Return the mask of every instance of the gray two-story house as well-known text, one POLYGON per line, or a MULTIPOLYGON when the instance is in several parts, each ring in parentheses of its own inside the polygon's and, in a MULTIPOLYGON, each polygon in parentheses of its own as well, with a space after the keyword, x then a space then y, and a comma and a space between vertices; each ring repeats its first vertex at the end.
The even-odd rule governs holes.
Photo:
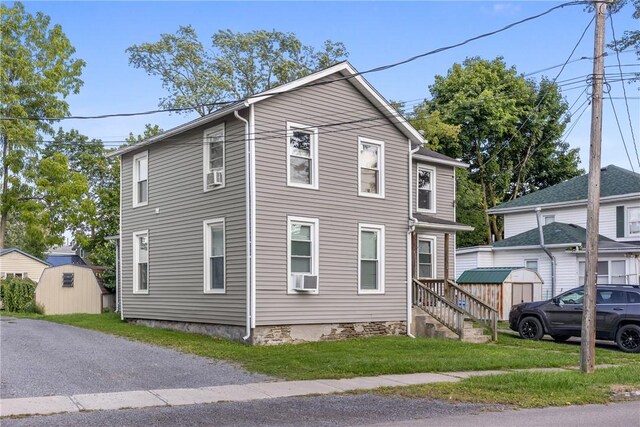
POLYGON ((455 231, 470 228, 455 222, 455 170, 465 164, 424 148, 423 138, 349 63, 345 62, 231 105, 117 152, 121 160, 121 306, 123 318, 149 324, 197 331, 253 343, 295 342, 381 334, 406 334, 411 320, 412 278, 435 279, 454 274, 455 231))

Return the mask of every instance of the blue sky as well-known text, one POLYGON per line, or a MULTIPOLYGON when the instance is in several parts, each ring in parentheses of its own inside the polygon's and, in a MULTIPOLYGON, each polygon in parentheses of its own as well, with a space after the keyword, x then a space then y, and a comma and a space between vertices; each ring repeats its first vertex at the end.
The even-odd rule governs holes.
MULTIPOLYGON (((344 42, 350 54, 349 60, 359 71, 390 63, 499 28, 510 23, 541 12, 561 2, 492 2, 482 1, 460 2, 206 2, 47 2, 24 2, 28 12, 42 11, 61 26, 77 50, 77 56, 88 62, 82 77, 85 83, 80 93, 69 98, 72 115, 90 115, 151 110, 157 108, 159 98, 164 95, 160 80, 130 66, 125 49, 131 45, 158 40, 161 33, 174 33, 180 25, 193 25, 205 45, 209 45, 209 37, 221 28, 244 32, 259 29, 294 32, 303 43, 318 46, 326 39, 344 42)), ((508 65, 514 65, 520 73, 529 73, 564 63, 592 16, 581 6, 571 6, 498 34, 449 51, 427 57, 383 72, 368 74, 367 79, 388 99, 415 102, 428 96, 428 88, 436 75, 444 75, 453 63, 462 61, 468 56, 479 56, 489 60, 502 55, 508 65)), ((167 130, 196 116, 163 113, 150 116, 96 120, 67 120, 60 125, 66 129, 75 128, 90 137, 106 140, 123 140, 129 132, 142 133, 145 123, 154 123, 167 130)), ((602 163, 630 168, 613 115, 609 100, 605 100, 602 163)), ((588 164, 590 110, 586 110, 566 140, 574 147, 579 147, 584 169, 588 164)), ((636 141, 640 146, 640 93, 638 83, 626 87, 636 141)), ((615 107, 637 172, 640 168, 633 149, 631 133, 624 99, 614 99, 615 107)), ((631 19, 632 9, 628 7, 613 18, 617 38, 626 30, 638 29, 639 21, 631 19)), ((568 65, 558 80, 584 76, 592 72, 592 62, 583 60, 568 65)), ((593 25, 572 58, 593 57, 593 25)), ((640 71, 639 62, 631 51, 619 55, 625 71, 640 71)), ((580 88, 563 92, 571 106, 575 101, 575 110, 588 96, 580 88)), ((621 83, 612 83, 611 96, 622 98, 621 83)), ((530 76, 539 79, 543 74, 554 78, 559 68, 530 76)), ((618 66, 613 54, 606 58, 605 66, 618 66)), ((609 67, 606 72, 617 73, 617 68, 609 67)), ((607 27, 607 42, 613 37, 607 27)))

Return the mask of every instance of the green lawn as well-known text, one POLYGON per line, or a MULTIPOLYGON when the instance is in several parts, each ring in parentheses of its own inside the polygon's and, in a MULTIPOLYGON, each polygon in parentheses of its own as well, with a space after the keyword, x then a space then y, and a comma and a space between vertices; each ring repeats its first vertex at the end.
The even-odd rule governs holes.
MULTIPOLYGON (((579 359, 579 346, 542 342, 526 341, 501 333, 498 343, 484 344, 473 344, 441 339, 411 339, 407 337, 376 337, 341 341, 272 346, 249 346, 235 342, 202 335, 148 327, 122 322, 117 314, 88 315, 84 314, 48 316, 4 313, 10 315, 40 319, 98 331, 201 356, 226 360, 237 363, 250 371, 285 379, 343 378, 387 374, 505 369, 513 368, 552 367, 577 366, 579 359)), ((597 349, 597 363, 619 364, 640 363, 640 357, 606 349, 597 349)))
POLYGON ((430 398, 463 402, 504 404, 524 408, 586 404, 610 403, 613 395, 622 392, 640 389, 640 364, 621 367, 597 369, 593 375, 586 375, 576 371, 568 372, 523 372, 471 378, 458 383, 443 383, 404 387, 384 388, 374 392, 385 395, 395 395, 416 398, 430 398))

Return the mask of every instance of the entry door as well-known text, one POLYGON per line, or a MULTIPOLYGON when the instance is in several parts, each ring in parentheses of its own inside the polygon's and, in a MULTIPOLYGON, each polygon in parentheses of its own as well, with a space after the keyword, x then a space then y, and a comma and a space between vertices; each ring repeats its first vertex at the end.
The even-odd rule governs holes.
POLYGON ((512 305, 529 302, 533 301, 533 283, 518 283, 516 284, 512 284, 512 305))

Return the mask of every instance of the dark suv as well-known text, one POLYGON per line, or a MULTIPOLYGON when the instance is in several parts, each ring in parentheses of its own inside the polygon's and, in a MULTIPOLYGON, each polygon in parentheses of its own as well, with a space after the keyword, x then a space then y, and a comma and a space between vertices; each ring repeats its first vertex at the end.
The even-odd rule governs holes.
MULTIPOLYGON (((564 341, 574 336, 579 337, 581 333, 584 291, 583 286, 564 293, 550 300, 517 304, 511 308, 509 319, 510 328, 518 332, 523 339, 540 340, 545 333, 557 341, 564 341)), ((625 352, 640 353, 640 285, 598 285, 596 299, 596 338, 603 340, 612 340, 625 352)))

